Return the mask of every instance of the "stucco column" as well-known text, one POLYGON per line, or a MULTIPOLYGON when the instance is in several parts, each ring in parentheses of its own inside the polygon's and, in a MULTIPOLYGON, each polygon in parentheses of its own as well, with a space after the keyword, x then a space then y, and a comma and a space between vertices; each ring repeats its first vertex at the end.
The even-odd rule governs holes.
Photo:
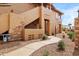
POLYGON ((8 30, 10 30, 10 12, 8 15, 8 30))
POLYGON ((74 25, 75 37, 75 43, 78 48, 79 46, 79 17, 77 18, 75 18, 75 23, 74 21, 75 24, 74 25))
POLYGON ((44 28, 44 14, 43 7, 43 3, 41 3, 40 10, 40 25, 43 31, 43 35, 45 33, 44 28))
POLYGON ((9 33, 12 33, 11 23, 11 19, 12 13, 11 11, 8 15, 8 24, 9 28, 8 26, 9 30, 9 33))

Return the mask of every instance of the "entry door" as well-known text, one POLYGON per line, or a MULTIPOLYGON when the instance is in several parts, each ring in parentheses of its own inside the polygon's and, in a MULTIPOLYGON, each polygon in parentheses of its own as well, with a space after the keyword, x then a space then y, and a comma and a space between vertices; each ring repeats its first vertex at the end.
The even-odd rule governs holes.
POLYGON ((45 21, 45 34, 49 35, 49 22, 46 18, 45 21))
POLYGON ((61 24, 59 24, 59 33, 61 33, 61 24))

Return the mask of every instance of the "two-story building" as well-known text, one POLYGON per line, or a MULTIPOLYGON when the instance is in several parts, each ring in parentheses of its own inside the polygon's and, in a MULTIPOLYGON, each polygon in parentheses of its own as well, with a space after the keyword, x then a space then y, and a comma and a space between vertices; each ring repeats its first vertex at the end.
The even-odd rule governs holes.
POLYGON ((53 5, 54 4, 48 3, 15 3, 11 4, 13 3, 9 3, 5 4, 4 3, 0 4, 0 32, 1 36, 3 34, 10 34, 11 36, 11 37, 15 38, 13 37, 17 38, 12 40, 28 40, 41 38, 44 34, 51 35, 58 33, 61 33, 62 31, 62 23, 61 16, 63 13, 56 9, 53 5))

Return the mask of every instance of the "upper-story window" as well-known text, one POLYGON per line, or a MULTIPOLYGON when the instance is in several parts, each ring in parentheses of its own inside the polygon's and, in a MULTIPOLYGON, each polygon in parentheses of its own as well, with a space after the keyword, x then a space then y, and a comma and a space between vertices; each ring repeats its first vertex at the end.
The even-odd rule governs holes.
POLYGON ((56 18, 59 19, 62 17, 57 13, 56 14, 56 18))

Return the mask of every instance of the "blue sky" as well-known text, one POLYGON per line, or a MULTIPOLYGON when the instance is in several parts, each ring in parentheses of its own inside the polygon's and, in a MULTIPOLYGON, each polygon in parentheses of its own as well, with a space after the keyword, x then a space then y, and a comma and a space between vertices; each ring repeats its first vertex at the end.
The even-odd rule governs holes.
POLYGON ((77 11, 79 8, 79 3, 54 3, 54 6, 59 10, 63 12, 64 14, 62 17, 62 24, 67 25, 70 23, 73 25, 74 25, 74 18, 76 18, 78 14, 77 11))

